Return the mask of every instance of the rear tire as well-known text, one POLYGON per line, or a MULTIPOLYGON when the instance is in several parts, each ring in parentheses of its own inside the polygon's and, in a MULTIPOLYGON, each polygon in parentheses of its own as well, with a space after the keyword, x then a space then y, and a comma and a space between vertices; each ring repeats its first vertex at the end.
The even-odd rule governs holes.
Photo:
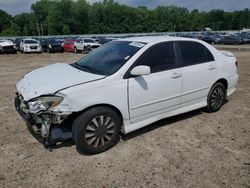
POLYGON ((210 91, 208 95, 207 101, 207 105, 206 110, 211 113, 219 111, 221 107, 222 107, 225 102, 226 98, 226 89, 224 85, 220 83, 215 83, 217 84, 214 84, 210 91))
POLYGON ((122 121, 118 114, 112 109, 107 107, 95 107, 83 113, 75 119, 72 129, 72 136, 77 148, 78 152, 82 154, 95 154, 103 152, 114 146, 119 141, 119 137, 120 129, 122 121))

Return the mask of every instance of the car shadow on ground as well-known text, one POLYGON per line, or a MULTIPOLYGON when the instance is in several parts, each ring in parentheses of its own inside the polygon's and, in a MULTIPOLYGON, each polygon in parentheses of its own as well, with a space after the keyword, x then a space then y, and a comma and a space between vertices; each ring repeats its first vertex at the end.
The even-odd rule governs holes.
MULTIPOLYGON (((156 122, 148 125, 148 126, 142 128, 130 133, 126 134, 127 135, 122 134, 121 137, 122 140, 125 141, 132 139, 138 136, 140 136, 154 130, 159 128, 163 126, 167 126, 172 124, 173 123, 177 122, 194 117, 203 113, 210 113, 205 109, 207 108, 201 108, 199 109, 174 116, 163 119, 156 122)), ((226 99, 224 103, 224 104, 228 103, 228 99, 226 99)))
MULTIPOLYGON (((147 126, 130 133, 125 135, 123 134, 121 134, 121 138, 123 141, 127 141, 134 138, 138 136, 140 136, 154 130, 164 126, 167 126, 177 122, 191 118, 192 118, 203 113, 208 113, 203 109, 199 109, 193 111, 178 115, 160 120, 147 126)), ((65 147, 71 147, 75 145, 75 144, 71 138, 70 140, 59 142, 56 144, 46 147, 52 151, 53 149, 57 149, 65 147)), ((31 126, 27 126, 29 131, 33 136, 36 140, 42 144, 44 143, 44 140, 39 134, 35 133, 31 126)))
POLYGON ((201 109, 197 109, 199 110, 196 110, 182 114, 166 118, 158 121, 147 126, 130 133, 126 134, 127 135, 122 134, 121 139, 124 141, 126 141, 142 135, 159 128, 165 126, 172 125, 170 124, 175 123, 183 120, 188 119, 201 114, 204 113, 206 113, 205 110, 201 109))

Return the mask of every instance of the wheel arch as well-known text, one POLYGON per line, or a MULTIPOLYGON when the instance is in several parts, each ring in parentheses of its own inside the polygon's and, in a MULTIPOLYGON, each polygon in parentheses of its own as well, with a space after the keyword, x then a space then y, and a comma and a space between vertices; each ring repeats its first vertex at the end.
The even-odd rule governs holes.
POLYGON ((228 81, 224 78, 220 78, 220 79, 216 81, 213 85, 217 84, 215 83, 219 83, 223 84, 226 90, 228 89, 228 81))
POLYGON ((121 112, 118 108, 113 105, 104 103, 100 103, 102 104, 98 104, 92 105, 77 112, 72 113, 70 116, 70 118, 73 118, 74 119, 81 114, 93 108, 98 107, 106 107, 110 108, 116 112, 121 119, 121 122, 123 122, 123 116, 121 112))

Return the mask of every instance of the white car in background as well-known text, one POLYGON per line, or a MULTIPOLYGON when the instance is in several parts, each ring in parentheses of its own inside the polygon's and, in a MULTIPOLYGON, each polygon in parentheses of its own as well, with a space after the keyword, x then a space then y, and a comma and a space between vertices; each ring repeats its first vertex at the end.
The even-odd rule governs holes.
POLYGON ((27 39, 23 39, 20 43, 20 49, 21 53, 30 53, 34 52, 38 53, 42 53, 42 48, 40 44, 37 40, 29 38, 27 39))
POLYGON ((74 51, 75 53, 82 52, 87 52, 92 51, 92 50, 97 48, 101 46, 101 44, 97 43, 94 39, 88 38, 77 38, 74 45, 74 51))
POLYGON ((16 109, 29 125, 37 126, 47 145, 54 142, 72 138, 76 144, 78 151, 90 154, 100 153, 114 146, 119 139, 120 130, 126 134, 148 125, 161 119, 205 107, 210 112, 216 112, 221 108, 227 97, 234 92, 238 79, 236 59, 232 53, 218 50, 207 43, 199 40, 177 37, 137 37, 133 38, 121 39, 107 43, 76 62, 72 64, 57 63, 33 71, 24 76, 22 80, 17 83, 17 96, 15 100, 16 109))
POLYGON ((1 39, 0 40, 0 54, 13 54, 17 53, 17 49, 16 49, 14 44, 11 40, 1 39))

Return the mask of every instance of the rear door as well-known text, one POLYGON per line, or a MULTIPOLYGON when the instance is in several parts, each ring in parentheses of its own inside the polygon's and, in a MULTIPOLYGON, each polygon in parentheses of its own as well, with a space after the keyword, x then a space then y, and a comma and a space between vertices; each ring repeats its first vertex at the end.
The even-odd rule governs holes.
POLYGON ((130 119, 131 123, 135 123, 173 110, 179 108, 180 103, 180 99, 182 78, 182 74, 177 62, 173 42, 164 42, 151 47, 143 53, 131 68, 140 65, 148 65, 151 69, 151 73, 150 75, 134 77, 129 78, 128 83, 129 105, 130 119))
POLYGON ((216 78, 216 74, 217 70, 216 63, 212 54, 203 44, 197 42, 189 41, 178 41, 177 44, 180 53, 180 57, 182 61, 182 74, 183 78, 182 85, 182 89, 181 106, 183 107, 198 103, 202 101, 206 100, 209 91, 212 84, 216 78))

